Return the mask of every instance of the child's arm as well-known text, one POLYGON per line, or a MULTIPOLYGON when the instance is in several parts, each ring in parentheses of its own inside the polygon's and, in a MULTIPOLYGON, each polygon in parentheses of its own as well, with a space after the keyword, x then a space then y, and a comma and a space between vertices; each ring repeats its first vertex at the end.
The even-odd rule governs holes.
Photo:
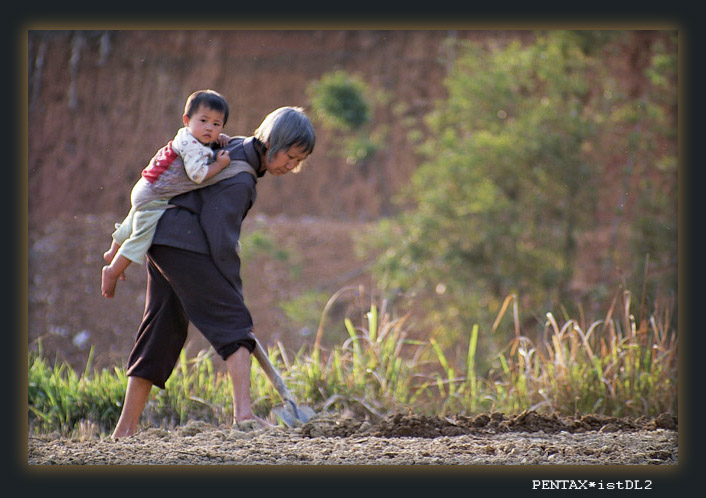
POLYGON ((219 172, 224 168, 230 164, 230 155, 226 150, 222 149, 218 151, 215 162, 208 165, 207 169, 207 173, 203 179, 204 181, 210 178, 219 172))
POLYGON ((176 151, 181 157, 183 161, 186 173, 190 180, 197 184, 201 183, 219 172, 230 163, 230 158, 227 152, 223 151, 219 151, 216 157, 216 162, 210 163, 214 153, 211 148, 200 143, 185 129, 181 129, 173 141, 173 145, 176 151))

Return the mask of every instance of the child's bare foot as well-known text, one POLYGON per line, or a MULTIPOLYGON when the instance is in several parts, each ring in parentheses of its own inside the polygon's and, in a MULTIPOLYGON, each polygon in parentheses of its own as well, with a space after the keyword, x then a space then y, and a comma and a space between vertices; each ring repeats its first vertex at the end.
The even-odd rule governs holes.
POLYGON ((114 241, 113 241, 111 245, 110 249, 103 254, 103 258, 108 264, 112 263, 112 262, 116 255, 120 247, 121 246, 114 241))
POLYGON ((109 266, 104 266, 102 270, 102 280, 101 287, 102 295, 107 298, 113 298, 118 279, 121 275, 115 275, 113 269, 109 266))

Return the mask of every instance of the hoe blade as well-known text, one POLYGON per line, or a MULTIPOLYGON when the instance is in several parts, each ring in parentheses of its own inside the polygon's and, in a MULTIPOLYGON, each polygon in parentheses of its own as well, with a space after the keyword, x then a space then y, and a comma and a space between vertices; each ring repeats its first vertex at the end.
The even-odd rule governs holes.
POLYGON ((307 406, 301 405, 296 405, 293 401, 289 400, 287 403, 273 408, 272 411, 283 423, 290 427, 298 427, 309 421, 315 414, 314 410, 307 406))

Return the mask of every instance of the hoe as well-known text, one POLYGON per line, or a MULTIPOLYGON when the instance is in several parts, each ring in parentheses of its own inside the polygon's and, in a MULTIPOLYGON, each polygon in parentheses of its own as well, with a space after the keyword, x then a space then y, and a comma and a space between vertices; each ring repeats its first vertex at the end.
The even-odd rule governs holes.
POLYGON ((272 411, 279 419, 289 427, 293 427, 300 426, 310 420, 316 413, 308 406, 297 405, 292 395, 283 381, 280 374, 270 361, 267 354, 256 338, 256 346, 253 354, 284 402, 281 406, 274 407, 272 411))

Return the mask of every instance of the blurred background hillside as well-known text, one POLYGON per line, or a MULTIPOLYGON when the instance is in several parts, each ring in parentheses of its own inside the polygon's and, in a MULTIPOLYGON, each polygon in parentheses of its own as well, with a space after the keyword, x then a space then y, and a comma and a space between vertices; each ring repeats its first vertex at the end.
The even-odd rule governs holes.
MULTIPOLYGON (((483 277, 483 296, 454 293, 454 282, 432 279, 421 269, 399 278, 410 267, 461 275, 447 260, 441 266, 413 244, 409 220, 396 224, 407 214, 419 217, 437 205, 471 205, 476 177, 464 177, 470 198, 433 182, 434 174, 454 179, 450 164, 491 177, 506 167, 507 177, 493 178, 495 191, 521 189, 515 219, 472 218, 488 211, 454 213, 459 219, 518 226, 489 245, 491 252, 514 260, 514 244, 542 246, 540 240, 566 236, 572 255, 559 276, 546 277, 562 294, 548 304, 559 309, 581 303, 580 313, 602 308, 618 290, 631 289, 650 306, 676 296, 677 182, 677 37, 675 31, 587 32, 557 41, 549 39, 538 57, 557 57, 559 74, 547 76, 521 61, 532 54, 521 47, 537 47, 540 34, 530 31, 433 30, 137 31, 30 31, 28 38, 29 152, 29 342, 49 356, 82 368, 92 345, 97 367, 121 364, 127 357, 144 305, 144 269, 134 266, 111 301, 100 297, 100 272, 113 225, 128 211, 130 190, 147 161, 179 129, 185 98, 196 89, 211 88, 222 92, 232 110, 225 131, 231 135, 250 135, 269 111, 286 104, 305 107, 317 127, 317 146, 303 173, 282 178, 265 177, 258 184, 258 199, 245 224, 243 274, 246 298, 263 342, 281 341, 293 350, 314 340, 325 301, 343 287, 353 289, 331 313, 326 340, 337 341, 346 335, 339 318, 353 309, 365 309, 380 292, 419 313, 419 334, 438 333, 452 346, 455 333, 467 335, 468 318, 460 299, 474 298, 489 316, 497 314, 507 294, 522 292, 521 278, 506 283, 483 277), (583 174, 533 190, 521 181, 522 154, 503 144, 514 165, 458 147, 487 132, 495 141, 513 131, 507 123, 535 112, 530 98, 578 98, 576 106, 557 108, 557 116, 578 112, 588 130, 576 143, 547 127, 548 120, 522 122, 524 129, 555 138, 556 156, 539 156, 532 175, 554 178, 574 160, 583 174), (316 83, 336 72, 359 82, 371 115, 362 130, 338 130, 315 111, 316 83), (536 217, 557 217, 560 234, 525 231, 535 222, 520 216, 537 207, 532 199, 545 199, 536 217), (346 134, 367 137, 367 153, 344 155, 346 134), (460 321, 438 325, 446 302, 460 321), (561 206, 547 204, 560 194, 569 200, 561 206), (434 191, 440 197, 426 200, 419 191, 434 191), (504 128, 485 118, 483 112, 502 120, 504 128), (397 257, 399 268, 377 257, 397 257), (403 263, 412 253, 428 259, 403 263), (535 78, 546 78, 541 85, 522 84, 535 78), (561 82, 567 86, 554 91, 550 85, 561 82)), ((454 224, 460 235, 445 245, 459 244, 459 258, 475 258, 477 247, 464 248, 463 235, 471 225, 454 224)), ((529 253, 528 265, 536 267, 555 257, 548 249, 541 254, 529 253)), ((454 231, 447 226, 421 234, 437 241, 454 231)), ((206 347, 197 334, 193 334, 191 351, 206 347)), ((470 264, 465 281, 472 286, 476 269, 470 264)), ((512 278, 518 268, 494 270, 512 278)), ((527 321, 546 310, 528 309, 527 321)), ((502 201, 512 204, 514 194, 505 192, 502 201)))

